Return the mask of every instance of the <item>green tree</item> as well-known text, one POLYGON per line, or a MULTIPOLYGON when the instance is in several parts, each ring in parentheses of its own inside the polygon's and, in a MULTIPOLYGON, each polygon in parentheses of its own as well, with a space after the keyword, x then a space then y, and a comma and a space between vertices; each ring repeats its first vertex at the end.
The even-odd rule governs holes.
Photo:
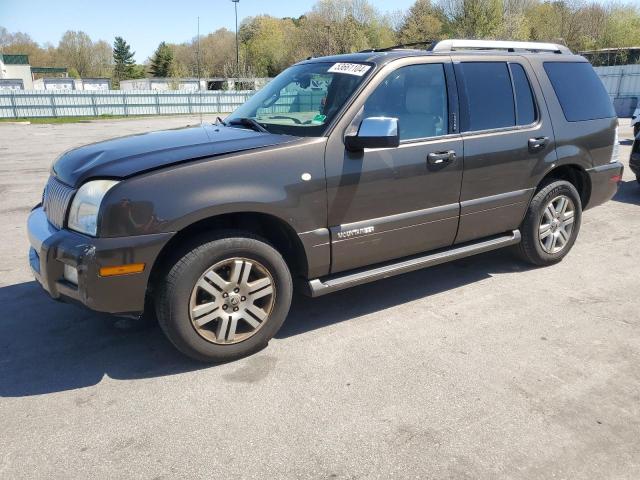
POLYGON ((80 74, 79 73, 74 67, 70 67, 67 71, 68 76, 72 78, 78 79, 80 78, 80 74))
POLYGON ((264 15, 252 18, 244 22, 240 29, 240 38, 247 63, 251 65, 257 76, 273 77, 296 60, 287 44, 294 35, 295 25, 290 19, 280 19, 264 15))
POLYGON ((189 42, 169 45, 173 52, 173 64, 174 70, 182 75, 194 77, 198 76, 205 77, 222 77, 225 65, 231 61, 235 62, 236 55, 235 42, 235 33, 223 28, 206 35, 201 35, 199 43, 197 36, 189 42))
POLYGON ((445 22, 444 15, 442 9, 433 5, 430 0, 417 0, 404 17, 398 36, 400 41, 404 43, 429 40, 437 40, 442 38, 444 34, 443 29, 445 22))
POLYGON ((85 77, 93 74, 94 55, 93 48, 93 43, 91 39, 85 32, 79 31, 66 31, 63 35, 58 45, 56 56, 61 64, 70 68, 75 68, 81 77, 85 77))
POLYGON ((487 38, 494 38, 500 35, 500 29, 504 22, 504 5, 503 0, 443 0, 443 4, 445 12, 451 25, 451 33, 457 37, 478 39, 487 38))
POLYGON ((375 47, 387 46, 395 41, 389 18, 381 15, 368 0, 318 0, 309 13, 303 16, 295 23, 298 32, 291 44, 298 59, 307 55, 327 55, 339 53, 347 53, 375 47))
POLYGON ((120 80, 123 80, 133 78, 135 63, 134 57, 135 53, 131 51, 130 45, 121 37, 117 36, 115 39, 113 46, 113 55, 114 67, 113 74, 114 86, 119 85, 120 80))
POLYGON ((151 60, 149 71, 153 77, 164 77, 164 78, 172 76, 173 66, 173 53, 172 48, 163 41, 159 45, 154 54, 151 60))
POLYGON ((606 20, 606 25, 599 45, 601 48, 608 47, 627 47, 640 45, 640 7, 628 5, 613 5, 606 20))
POLYGON ((145 78, 146 76, 146 66, 137 64, 132 67, 131 79, 138 79, 145 78))

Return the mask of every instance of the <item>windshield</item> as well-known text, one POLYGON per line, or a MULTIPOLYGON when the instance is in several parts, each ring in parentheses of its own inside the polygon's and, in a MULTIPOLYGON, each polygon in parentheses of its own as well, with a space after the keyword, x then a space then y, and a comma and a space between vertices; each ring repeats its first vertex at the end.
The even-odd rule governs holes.
POLYGON ((284 71, 241 106, 225 120, 226 124, 250 129, 250 122, 255 121, 269 132, 299 136, 322 136, 328 125, 360 84, 372 68, 370 65, 358 63, 313 63, 296 65, 284 71))

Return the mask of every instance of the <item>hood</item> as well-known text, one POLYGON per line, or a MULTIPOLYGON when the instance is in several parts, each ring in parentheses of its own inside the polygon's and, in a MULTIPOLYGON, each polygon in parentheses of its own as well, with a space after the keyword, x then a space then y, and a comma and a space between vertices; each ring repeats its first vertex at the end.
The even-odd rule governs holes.
POLYGON ((247 129, 204 124, 176 129, 152 132, 113 139, 84 146, 64 153, 52 166, 53 174, 66 184, 76 187, 91 178, 124 178, 147 171, 186 161, 281 144, 293 141, 298 137, 257 132, 247 129))

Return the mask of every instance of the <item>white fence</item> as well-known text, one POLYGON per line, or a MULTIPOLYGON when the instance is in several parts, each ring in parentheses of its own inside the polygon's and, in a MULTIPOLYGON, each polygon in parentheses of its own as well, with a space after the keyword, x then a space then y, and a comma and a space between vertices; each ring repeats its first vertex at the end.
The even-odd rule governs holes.
POLYGON ((593 67, 602 81, 613 103, 619 117, 629 117, 638 104, 640 97, 640 65, 635 64, 633 65, 605 66, 593 67))
POLYGON ((110 91, 24 91, 0 92, 0 118, 60 117, 114 115, 122 116, 215 113, 231 112, 256 92, 252 91, 203 91, 199 92, 171 91, 150 91, 146 90, 130 91, 108 90, 110 91))
MULTIPOLYGON (((14 91, 0 91, 0 118, 60 117, 114 115, 122 116, 215 113, 226 113, 232 111, 247 100, 256 91, 196 91, 122 90, 92 91, 54 91, 16 90, 14 91)), ((639 102, 640 96, 640 65, 629 65, 612 67, 594 67, 602 80, 615 106, 619 116, 629 116, 639 102)), ((320 101, 313 92, 302 95, 297 91, 284 96, 273 106, 271 110, 286 112, 296 102, 320 101)))

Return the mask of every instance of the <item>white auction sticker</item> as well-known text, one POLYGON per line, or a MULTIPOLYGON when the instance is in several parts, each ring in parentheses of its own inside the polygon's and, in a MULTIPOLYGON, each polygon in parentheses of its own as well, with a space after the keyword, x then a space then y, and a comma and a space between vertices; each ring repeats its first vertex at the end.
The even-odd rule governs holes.
POLYGON ((369 65, 350 63, 336 63, 328 69, 327 73, 341 73, 359 76, 362 76, 372 67, 369 65))

